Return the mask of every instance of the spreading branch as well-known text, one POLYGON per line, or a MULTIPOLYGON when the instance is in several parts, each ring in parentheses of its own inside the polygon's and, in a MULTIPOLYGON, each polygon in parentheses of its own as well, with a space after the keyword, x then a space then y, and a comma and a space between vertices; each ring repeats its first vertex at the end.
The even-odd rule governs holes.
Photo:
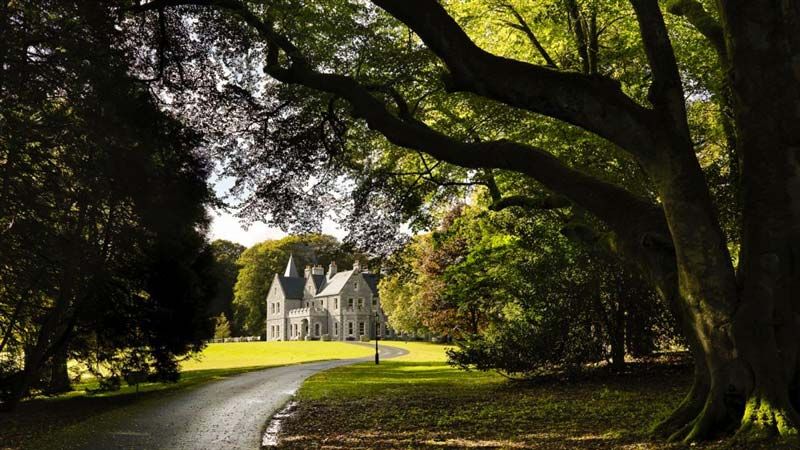
MULTIPOLYGON (((400 117, 392 113, 385 103, 373 95, 370 89, 351 77, 334 73, 320 72, 312 68, 297 48, 287 38, 274 31, 270 23, 260 19, 238 0, 156 0, 137 9, 143 11, 165 5, 208 5, 225 9, 246 21, 271 45, 291 54, 287 68, 274 61, 265 68, 266 73, 283 83, 300 85, 341 98, 350 103, 352 116, 365 120, 370 128, 381 133, 394 145, 426 153, 441 161, 467 168, 509 170, 532 177, 550 190, 585 208, 622 234, 638 234, 654 229, 664 229, 664 217, 660 208, 622 188, 569 167, 547 151, 530 145, 504 140, 481 142, 463 142, 450 137, 411 117, 400 117)), ((608 101, 612 110, 633 120, 635 111, 645 111, 621 93, 599 89, 586 77, 564 74, 536 66, 503 59, 486 53, 474 46, 436 1, 420 0, 374 0, 404 21, 412 22, 422 31, 423 39, 430 39, 432 48, 450 61, 454 54, 440 47, 444 44, 457 42, 466 47, 454 53, 466 52, 464 57, 478 62, 478 72, 473 71, 472 65, 449 61, 462 78, 477 75, 471 80, 493 84, 492 77, 485 77, 481 60, 508 70, 505 75, 500 72, 494 80, 530 75, 541 81, 541 85, 562 91, 571 87, 577 89, 568 98, 582 97, 583 105, 592 104, 606 112, 604 101, 608 101), (444 19, 445 23, 438 33, 446 37, 442 41, 431 35, 430 28, 444 19), (407 5, 420 14, 411 14, 407 5), (418 16, 420 23, 411 16, 418 16)), ((542 86, 533 86, 536 98, 529 98, 532 104, 549 99, 556 103, 551 106, 556 110, 569 106, 576 108, 571 114, 586 121, 618 123, 607 117, 590 119, 587 111, 581 111, 567 99, 562 99, 542 91, 542 86)), ((515 83, 502 83, 507 89, 515 83)), ((521 86, 531 86, 530 79, 521 86)), ((638 121, 630 126, 640 126, 638 121)), ((627 129, 626 134, 636 134, 627 129)), ((488 89, 500 89, 499 85, 488 89)))
POLYGON ((514 22, 508 21, 504 21, 504 23, 512 28, 524 33, 530 42, 546 62, 548 67, 555 69, 559 68, 558 66, 541 43, 534 32, 529 25, 527 21, 517 9, 512 4, 505 2, 500 2, 497 8, 508 11, 514 18, 514 22))
POLYGON ((652 82, 648 98, 653 105, 670 118, 674 129, 683 137, 689 140, 689 131, 682 85, 674 53, 658 0, 631 0, 638 22, 649 64, 652 71, 652 82))
POLYGON ((516 107, 552 117, 576 125, 607 139, 635 155, 643 156, 655 149, 654 135, 659 129, 657 117, 623 93, 617 81, 601 76, 556 71, 549 68, 497 56, 479 48, 436 0, 371 0, 377 5, 412 29, 443 62, 449 71, 447 83, 450 90, 471 92, 516 107))
POLYGON ((707 38, 717 53, 723 67, 728 67, 728 55, 721 24, 710 14, 706 11, 703 5, 699 1, 693 0, 671 0, 667 5, 667 11, 672 14, 684 17, 697 31, 707 38))
POLYGON ((502 198, 493 202, 489 209, 495 211, 499 211, 510 207, 517 206, 523 207, 529 209, 547 210, 565 208, 570 206, 571 202, 565 197, 557 195, 547 195, 535 197, 520 195, 515 195, 502 198))

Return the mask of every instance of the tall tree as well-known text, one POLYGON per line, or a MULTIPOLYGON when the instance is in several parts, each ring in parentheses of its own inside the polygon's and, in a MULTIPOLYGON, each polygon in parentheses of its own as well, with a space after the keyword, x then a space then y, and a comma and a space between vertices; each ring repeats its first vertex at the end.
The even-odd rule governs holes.
MULTIPOLYGON (((239 268, 237 261, 246 248, 243 245, 225 240, 219 239, 211 242, 211 248, 214 255, 215 264, 214 267, 215 276, 214 277, 217 281, 216 294, 209 306, 209 315, 216 317, 223 313, 226 317, 233 317, 234 287, 238 276, 239 268)), ((239 335, 239 330, 233 329, 231 330, 235 335, 239 335)))
MULTIPOLYGON (((668 9, 696 29, 696 34, 680 36, 712 49, 718 54, 711 71, 722 80, 720 92, 687 96, 700 77, 683 79, 676 50, 678 22, 666 20, 658 0, 631 0, 629 6, 614 2, 623 19, 601 18, 599 7, 586 13, 578 2, 553 3, 568 14, 586 71, 555 70, 548 60, 499 55, 476 44, 464 17, 453 18, 459 3, 422 0, 325 1, 306 4, 236 0, 155 0, 133 7, 134 12, 202 14, 204 28, 216 23, 224 31, 209 38, 206 47, 231 48, 230 41, 249 43, 245 65, 253 75, 262 70, 273 79, 321 99, 316 111, 321 117, 347 112, 394 144, 468 169, 499 169, 522 173, 600 219, 609 232, 605 236, 611 249, 646 274, 679 318, 696 363, 695 383, 684 402, 658 431, 691 442, 734 427, 744 436, 795 436, 800 430, 798 410, 798 310, 800 230, 797 196, 800 87, 798 76, 800 5, 795 2, 719 0, 712 5, 692 0, 671 0, 668 9), (543 147, 508 132, 480 138, 459 135, 436 119, 448 114, 442 103, 429 112, 419 107, 432 89, 445 96, 488 99, 491 103, 568 123, 604 140, 642 168, 655 195, 650 197, 573 167, 543 147), (727 112, 730 159, 742 222, 735 235, 726 236, 695 146, 700 143, 689 119, 694 106, 718 93, 727 112), (636 68, 595 73, 591 55, 604 50, 594 42, 601 31, 622 20, 643 62, 636 68), (624 76, 632 72, 648 85, 642 97, 624 76), (740 244, 737 261, 731 257, 728 238, 740 244), (592 25, 598 20, 608 20, 604 29, 592 25), (442 73, 441 85, 427 83, 442 73)), ((364 153, 350 161, 369 165, 374 159, 364 153)), ((247 95, 245 86, 242 103, 260 98, 247 95)))
POLYGON ((202 137, 160 111, 144 84, 130 76, 130 49, 116 23, 117 11, 112 4, 90 5, 80 2, 4 2, 0 7, 0 33, 3 43, 0 55, 0 218, 3 230, 0 234, 0 352, 15 354, 20 362, 4 380, 2 407, 12 407, 32 388, 39 388, 42 381, 65 380, 67 356, 85 356, 102 352, 109 361, 135 350, 147 354, 147 367, 175 374, 177 356, 200 348, 204 332, 209 334, 204 302, 210 289, 204 229, 207 225, 206 207, 210 200, 207 161, 197 153, 202 137))

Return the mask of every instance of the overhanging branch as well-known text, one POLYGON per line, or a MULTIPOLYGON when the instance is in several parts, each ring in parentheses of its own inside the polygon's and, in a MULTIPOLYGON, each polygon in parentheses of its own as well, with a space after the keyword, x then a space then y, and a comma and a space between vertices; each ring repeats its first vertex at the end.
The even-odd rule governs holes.
POLYGON ((468 91, 515 107, 546 115, 576 125, 605 138, 631 153, 641 156, 655 149, 653 135, 658 129, 652 111, 638 104, 622 92, 618 82, 601 76, 556 71, 545 67, 500 57, 484 51, 471 40, 437 0, 372 0, 372 2, 411 28, 443 62, 449 70, 448 87, 453 91, 468 91))

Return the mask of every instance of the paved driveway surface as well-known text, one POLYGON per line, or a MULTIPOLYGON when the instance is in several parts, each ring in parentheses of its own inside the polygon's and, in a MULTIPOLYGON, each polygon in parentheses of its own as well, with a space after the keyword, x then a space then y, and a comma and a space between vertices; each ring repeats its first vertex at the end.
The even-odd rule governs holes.
MULTIPOLYGON (((77 448, 85 450, 148 449, 167 449, 174 450, 193 449, 214 450, 231 449, 256 450, 260 448, 262 434, 269 418, 286 403, 306 378, 318 372, 340 366, 372 360, 372 357, 304 364, 267 369, 238 375, 222 381, 208 383, 197 388, 165 395, 163 399, 132 406, 125 414, 114 414, 113 418, 101 419, 90 435, 81 440, 77 447, 65 443, 64 448, 77 448)), ((381 358, 390 358, 408 353, 402 349, 381 346, 381 358)))

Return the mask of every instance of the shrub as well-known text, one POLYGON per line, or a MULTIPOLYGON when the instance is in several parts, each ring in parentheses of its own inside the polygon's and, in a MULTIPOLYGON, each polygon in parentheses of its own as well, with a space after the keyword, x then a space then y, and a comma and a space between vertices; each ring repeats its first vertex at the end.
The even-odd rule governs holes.
POLYGON ((360 337, 360 341, 363 342, 369 342, 370 340, 369 336, 365 335, 361 335, 360 337))
POLYGON ((321 340, 326 342, 331 341, 331 336, 328 334, 324 334, 321 336, 321 340))

